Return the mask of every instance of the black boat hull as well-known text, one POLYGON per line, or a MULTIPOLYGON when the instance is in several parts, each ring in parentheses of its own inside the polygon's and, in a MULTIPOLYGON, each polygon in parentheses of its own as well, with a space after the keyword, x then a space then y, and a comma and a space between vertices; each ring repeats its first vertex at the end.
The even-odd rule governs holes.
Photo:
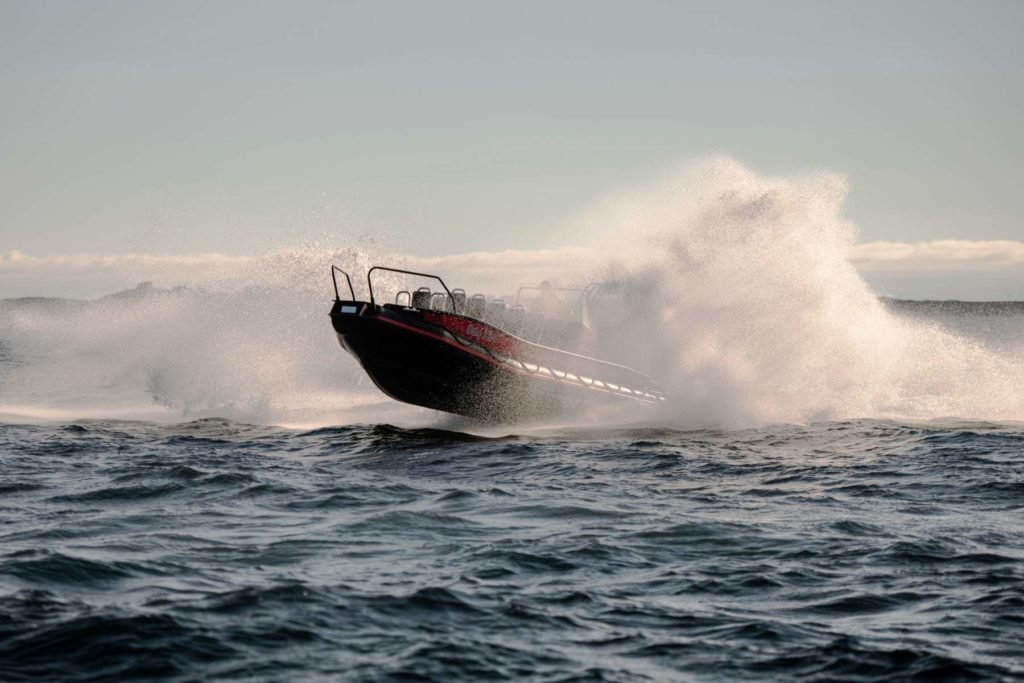
POLYGON ((663 400, 639 373, 612 364, 525 342, 480 321, 453 314, 353 301, 336 301, 330 316, 340 344, 357 359, 380 391, 397 400, 436 410, 494 422, 504 422, 536 418, 577 410, 592 403, 629 401, 652 403, 663 400))

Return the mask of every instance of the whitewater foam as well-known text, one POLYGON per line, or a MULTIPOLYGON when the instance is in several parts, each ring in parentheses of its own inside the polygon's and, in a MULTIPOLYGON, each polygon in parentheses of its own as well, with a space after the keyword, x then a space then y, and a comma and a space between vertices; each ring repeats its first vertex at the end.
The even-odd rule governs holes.
MULTIPOLYGON (((997 347, 922 318, 896 315, 882 303, 847 258, 857 232, 841 211, 847 183, 838 175, 818 174, 786 179, 761 177, 731 159, 719 159, 691 165, 664 180, 610 200, 581 216, 565 235, 576 234, 571 247, 424 258, 361 244, 340 250, 313 245, 257 256, 217 261, 218 268, 197 267, 197 259, 137 261, 154 264, 157 287, 97 301, 52 305, 28 302, 0 306, 0 333, 8 358, 0 361, 0 414, 123 417, 162 414, 169 418, 212 416, 280 424, 314 424, 385 420, 408 424, 428 424, 437 415, 385 400, 333 338, 326 314, 331 297, 328 266, 335 262, 354 274, 357 295, 366 296, 361 275, 375 262, 442 274, 451 286, 508 295, 520 284, 549 279, 566 284, 609 283, 603 312, 614 357, 656 377, 671 399, 654 421, 675 427, 802 422, 866 417, 923 420, 940 417, 1001 420, 1024 420, 1024 365, 1020 342, 997 347)), ((384 297, 399 287, 399 281, 381 279, 384 297)), ((626 415, 621 419, 651 421, 650 415, 626 415)))
POLYGON ((841 212, 847 186, 843 178, 825 173, 790 179, 766 179, 725 158, 690 167, 663 182, 607 203, 588 219, 611 227, 597 242, 605 256, 604 277, 631 284, 638 291, 631 301, 641 303, 626 328, 633 332, 626 346, 637 350, 635 362, 650 358, 646 371, 657 371, 672 397, 664 418, 678 425, 692 420, 731 424, 814 421, 866 417, 925 419, 948 416, 1012 420, 1024 417, 1024 361, 1013 349, 995 350, 932 324, 892 314, 846 258, 857 233, 841 212))

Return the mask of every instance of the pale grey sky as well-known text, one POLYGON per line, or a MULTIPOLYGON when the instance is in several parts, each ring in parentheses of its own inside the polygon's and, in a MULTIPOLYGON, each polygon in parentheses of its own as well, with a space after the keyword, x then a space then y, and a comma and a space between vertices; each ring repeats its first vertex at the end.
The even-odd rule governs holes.
POLYGON ((0 252, 18 250, 38 256, 77 252, 242 253, 283 246, 337 227, 393 234, 419 254, 543 246, 549 229, 600 198, 697 156, 728 154, 764 173, 795 173, 824 169, 849 174, 851 189, 847 209, 863 240, 1024 239, 1024 1, 767 2, 199 2, 0 0, 0 252))

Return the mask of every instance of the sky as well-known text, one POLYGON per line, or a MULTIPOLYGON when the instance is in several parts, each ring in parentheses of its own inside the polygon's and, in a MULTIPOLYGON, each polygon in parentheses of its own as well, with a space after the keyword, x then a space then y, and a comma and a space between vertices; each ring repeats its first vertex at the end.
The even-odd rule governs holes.
MULTIPOLYGON (((14 252, 38 259, 71 254, 252 254, 329 236, 376 233, 421 256, 548 247, 559 225, 608 196, 698 157, 728 155, 764 174, 797 174, 822 170, 844 174, 850 183, 845 208, 863 244, 896 243, 921 257, 937 244, 970 243, 972 249, 1024 241, 1024 39, 1024 3, 1017 0, 861 2, 643 2, 201 2, 0 0, 0 271, 14 252)), ((883 254, 863 267, 896 295, 1024 298, 1021 263, 995 267, 991 258, 947 273, 932 267, 900 270, 883 254)), ((21 295, 35 283, 0 278, 0 296, 21 295)))

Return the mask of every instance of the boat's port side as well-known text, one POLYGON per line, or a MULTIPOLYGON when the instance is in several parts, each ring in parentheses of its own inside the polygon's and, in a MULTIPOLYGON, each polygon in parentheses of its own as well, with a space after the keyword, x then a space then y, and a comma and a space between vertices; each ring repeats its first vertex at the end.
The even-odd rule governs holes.
POLYGON ((586 387, 654 401, 664 399, 646 377, 632 369, 554 348, 543 347, 513 336, 489 324, 454 314, 441 314, 434 312, 421 312, 421 316, 426 322, 434 324, 452 339, 471 349, 478 349, 510 367, 544 378, 581 384, 586 387))
POLYGON ((649 402, 663 401, 664 397, 652 387, 641 374, 624 367, 554 349, 547 349, 516 338, 486 323, 454 314, 404 309, 396 310, 390 306, 386 306, 396 318, 384 315, 384 320, 419 328, 422 333, 435 335, 450 343, 459 345, 468 352, 492 361, 506 369, 544 381, 564 383, 588 389, 649 402))
POLYGON ((332 270, 337 294, 329 315, 340 344, 358 360, 374 383, 386 394, 400 401, 467 416, 500 421, 553 414, 600 402, 625 400, 642 403, 660 403, 666 399, 647 377, 629 368, 557 348, 546 347, 520 338, 488 321, 484 297, 466 297, 463 290, 450 291, 438 277, 446 293, 432 292, 426 287, 398 292, 395 303, 379 303, 373 300, 371 269, 367 278, 371 301, 357 301, 347 273, 332 270), (343 273, 352 299, 341 299, 336 272, 343 273), (461 308, 467 311, 480 305, 483 320, 456 311, 461 308))

